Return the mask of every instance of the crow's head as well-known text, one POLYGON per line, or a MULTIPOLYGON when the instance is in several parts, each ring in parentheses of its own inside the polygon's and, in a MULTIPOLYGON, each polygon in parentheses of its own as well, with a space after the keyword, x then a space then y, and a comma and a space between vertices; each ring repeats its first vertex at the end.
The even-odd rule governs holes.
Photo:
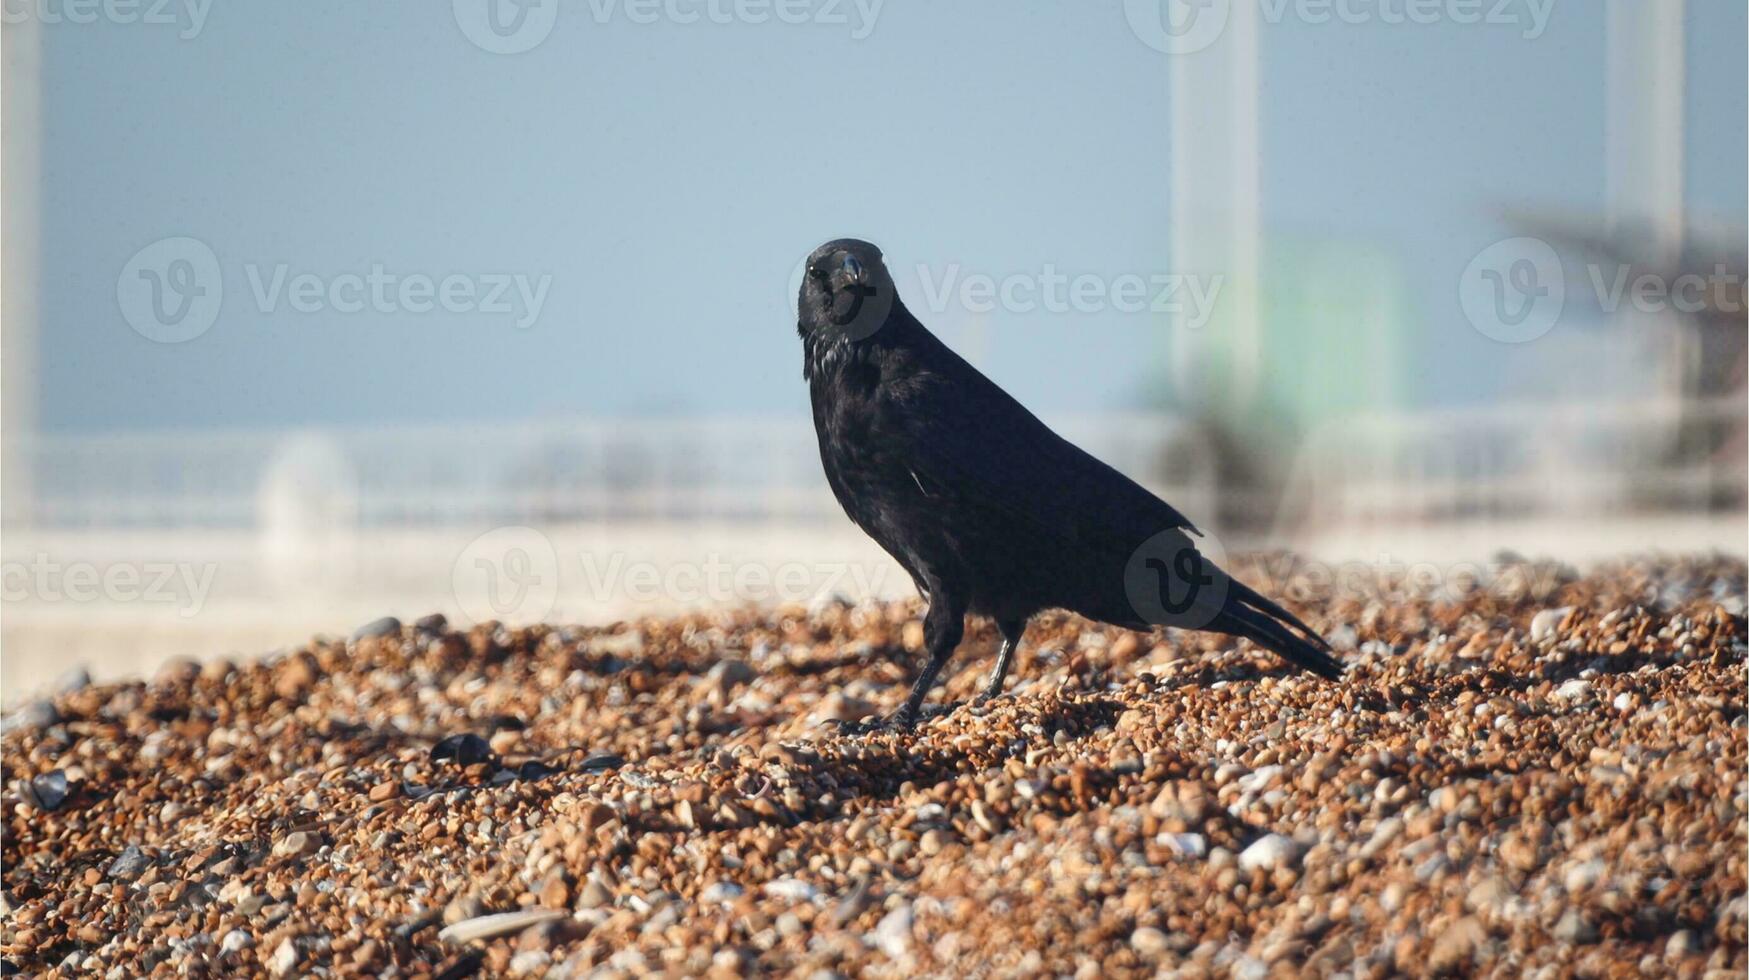
POLYGON ((799 332, 803 338, 818 341, 837 339, 861 340, 878 331, 897 302, 896 292, 879 247, 858 239, 838 239, 821 245, 811 253, 805 264, 797 302, 799 332))

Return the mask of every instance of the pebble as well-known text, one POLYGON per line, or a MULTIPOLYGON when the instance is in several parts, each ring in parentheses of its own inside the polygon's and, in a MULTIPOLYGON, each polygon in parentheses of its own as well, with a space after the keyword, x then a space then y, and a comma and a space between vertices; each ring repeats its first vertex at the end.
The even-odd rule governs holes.
POLYGON ((321 838, 316 834, 304 831, 297 831, 286 835, 274 845, 273 852, 278 857, 300 857, 315 853, 322 845, 321 838))
POLYGON ((470 894, 458 898, 446 905, 442 911, 440 920, 445 926, 482 916, 485 912, 484 902, 476 895, 470 894))
POLYGON ((1542 610, 1532 617, 1529 626, 1530 639, 1538 642, 1554 638, 1558 633, 1560 625, 1572 610, 1570 606, 1542 610))
POLYGON ((385 616, 372 621, 357 628, 351 636, 354 641, 398 635, 403 629, 400 620, 392 616, 385 616))
POLYGON ((298 948, 293 938, 287 937, 279 943, 265 964, 271 975, 281 977, 292 976, 297 969, 300 955, 298 948))
POLYGON ((1144 926, 1136 929, 1131 935, 1130 941, 1131 945, 1137 952, 1146 957, 1156 957, 1166 952, 1169 948, 1168 936, 1159 929, 1144 926))
POLYGON ((109 879, 127 881, 139 877, 151 863, 139 846, 130 845, 119 854, 109 866, 105 876, 109 879))
POLYGON ((189 685, 202 674, 200 662, 188 657, 172 657, 161 663, 154 673, 152 686, 162 688, 177 688, 189 685))
POLYGON ((61 808, 68 798, 70 791, 70 783, 64 770, 56 769, 40 774, 33 777, 25 784, 27 791, 23 794, 31 805, 46 812, 52 812, 61 808))
POLYGON ((49 728, 59 722, 60 716, 53 702, 48 700, 34 700, 26 703, 0 721, 0 733, 7 733, 49 728))
POLYGON ((577 765, 580 772, 600 772, 616 770, 626 765, 626 761, 623 757, 611 752, 599 751, 590 753, 577 765))
POLYGON ((539 909, 491 914, 463 920, 446 926, 437 934, 440 940, 454 944, 462 944, 520 932, 532 926, 545 922, 563 919, 566 915, 562 911, 547 909, 539 909))
POLYGON ((1587 944, 1596 942, 1598 938, 1596 926, 1577 909, 1570 909, 1562 915, 1552 931, 1556 939, 1566 943, 1587 944))
POLYGON ((1575 700, 1587 696, 1591 689, 1591 683, 1587 680, 1575 678, 1565 682, 1558 687, 1553 695, 1558 700, 1566 701, 1575 700))
POLYGON ((437 634, 445 631, 448 626, 447 617, 442 613, 432 613, 421 617, 414 622, 415 628, 421 632, 437 634))
POLYGON ((581 909, 593 909, 611 904, 613 900, 612 894, 597 881, 591 880, 584 885, 578 896, 577 907, 581 909))
POLYGON ((699 898, 700 902, 715 903, 728 903, 740 897, 744 893, 744 889, 739 883, 720 881, 711 884, 700 892, 699 898))
POLYGON ((1244 849, 1238 856, 1239 866, 1245 870, 1270 870, 1296 862, 1301 852, 1300 847, 1293 839, 1281 834, 1269 834, 1260 838, 1244 849))
POLYGON ((547 878, 539 890, 538 897, 540 904, 548 908, 563 909, 569 907, 571 896, 570 884, 562 870, 554 870, 547 878))
POLYGON ((1486 930, 1478 920, 1471 916, 1466 916, 1445 927, 1435 941, 1427 961, 1429 968, 1438 973, 1457 971, 1471 963, 1478 948, 1486 938, 1486 930))
POLYGON ((728 659, 716 663, 706 675, 705 680, 720 698, 725 699, 738 687, 749 683, 757 677, 757 672, 747 661, 740 659, 728 659))
POLYGON ((872 944, 893 960, 900 961, 906 958, 912 946, 914 915, 910 903, 901 903, 882 918, 872 933, 872 944))
POLYGON ((1195 833, 1163 833, 1160 840, 1177 855, 1194 859, 1204 857, 1207 853, 1207 840, 1204 835, 1195 833))
POLYGON ((1363 857, 1371 858, 1381 852, 1402 834, 1405 824, 1400 817, 1393 816, 1379 821, 1361 852, 1363 857))
POLYGON ((792 878, 772 880, 764 885, 764 890, 767 895, 793 902, 810 902, 817 898, 819 893, 815 886, 807 882, 792 878))
POLYGON ((51 687, 56 696, 62 697, 78 693, 92 684, 92 679, 88 669, 83 665, 77 665, 60 674, 51 687))
POLYGON ((1567 893, 1575 895, 1584 893, 1596 885, 1603 877, 1606 867, 1601 860, 1589 860, 1569 865, 1563 877, 1563 883, 1567 893))

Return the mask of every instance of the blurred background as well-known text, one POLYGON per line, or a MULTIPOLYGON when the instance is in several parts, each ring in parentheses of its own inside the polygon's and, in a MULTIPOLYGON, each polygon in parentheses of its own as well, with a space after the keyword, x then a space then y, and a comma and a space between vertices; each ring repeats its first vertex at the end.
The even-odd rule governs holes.
POLYGON ((16 2, 5 6, 3 97, 3 395, 0 662, 7 703, 79 666, 99 675, 148 672, 166 658, 256 654, 387 616, 597 622, 730 602, 806 603, 911 594, 911 583, 841 515, 819 472, 792 313, 802 257, 824 239, 855 235, 881 244, 907 304, 946 341, 1066 435, 1173 501, 1229 552, 1290 550, 1314 560, 1449 575, 1526 555, 1582 564, 1633 551, 1745 551, 1746 10, 1740 0, 1454 1, 1159 0, 929 4, 875 0, 454 0, 444 5, 16 2))

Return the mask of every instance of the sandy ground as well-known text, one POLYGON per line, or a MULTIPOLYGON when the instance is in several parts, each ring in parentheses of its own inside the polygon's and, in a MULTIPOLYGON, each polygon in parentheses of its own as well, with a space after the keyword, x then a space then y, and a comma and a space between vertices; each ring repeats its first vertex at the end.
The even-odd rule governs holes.
MULTIPOLYGON (((385 613, 410 620, 434 611, 465 624, 484 613, 507 623, 553 622, 600 626, 623 619, 749 604, 771 606, 837 595, 853 601, 910 597, 914 589, 900 568, 847 521, 835 519, 819 526, 647 525, 570 526, 546 529, 537 537, 479 530, 379 532, 356 537, 272 541, 250 533, 9 533, 4 540, 6 600, 0 611, 0 700, 7 704, 47 687, 74 664, 103 679, 146 675, 171 657, 255 656, 323 634, 341 636, 385 613), (100 573, 118 566, 136 568, 140 584, 116 597, 71 595, 60 579, 78 564, 100 573), (502 577, 499 609, 491 609, 481 559, 502 577), (538 553, 519 576, 511 554, 518 549, 538 553), (57 571, 37 582, 36 562, 48 562, 57 571), (521 580, 540 581, 516 600, 521 580), (173 573, 158 590, 150 587, 167 571, 173 573)), ((1741 516, 1570 522, 1471 523, 1432 527, 1343 527, 1316 534, 1269 533, 1222 543, 1228 553, 1289 548, 1337 568, 1359 561, 1381 576, 1412 565, 1441 578, 1465 574, 1470 563, 1489 566, 1504 547, 1527 557, 1556 555, 1581 567, 1626 552, 1749 554, 1749 528, 1741 516)))

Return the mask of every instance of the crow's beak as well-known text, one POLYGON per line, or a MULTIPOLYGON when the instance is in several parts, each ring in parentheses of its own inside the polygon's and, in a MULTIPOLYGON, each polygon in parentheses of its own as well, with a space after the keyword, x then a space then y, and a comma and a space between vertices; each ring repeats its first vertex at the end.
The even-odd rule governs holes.
POLYGON ((867 274, 863 266, 854 256, 846 255, 842 263, 842 269, 845 280, 850 284, 863 285, 867 283, 867 274))

